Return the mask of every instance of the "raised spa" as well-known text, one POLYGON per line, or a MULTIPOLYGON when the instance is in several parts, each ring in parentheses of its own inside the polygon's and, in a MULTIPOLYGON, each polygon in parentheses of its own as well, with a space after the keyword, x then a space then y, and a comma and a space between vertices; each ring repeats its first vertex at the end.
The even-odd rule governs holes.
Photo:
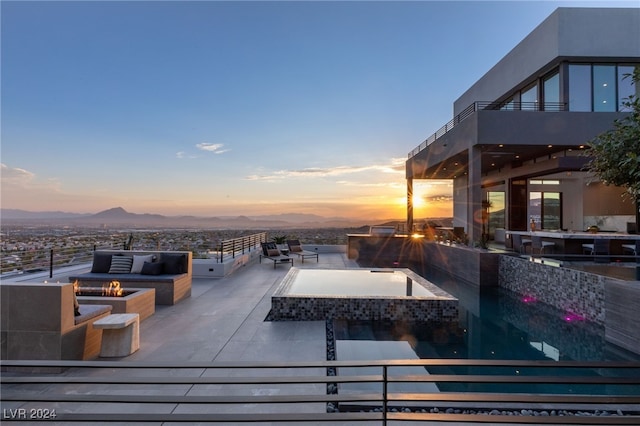
POLYGON ((405 320, 450 322, 458 320, 458 299, 408 269, 305 269, 291 268, 272 297, 272 307, 270 316, 271 320, 314 320, 337 319, 366 320, 405 320))

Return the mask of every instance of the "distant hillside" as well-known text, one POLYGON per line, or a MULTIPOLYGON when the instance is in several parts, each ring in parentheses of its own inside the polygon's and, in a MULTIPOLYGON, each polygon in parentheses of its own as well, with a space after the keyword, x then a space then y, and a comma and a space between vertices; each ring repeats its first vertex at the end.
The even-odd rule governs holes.
POLYGON ((64 219, 84 217, 90 216, 90 214, 83 214, 66 212, 56 211, 33 212, 19 209, 4 209, 0 209, 0 220, 19 219, 64 219))
POLYGON ((287 228, 357 227, 378 224, 380 220, 360 220, 338 217, 324 217, 312 214, 290 213, 273 215, 249 216, 202 217, 192 216, 165 216, 157 214, 140 214, 128 212, 121 207, 116 207, 93 214, 82 214, 62 212, 34 212, 12 209, 1 209, 0 218, 3 224, 83 226, 92 227, 108 227, 157 228, 213 228, 254 229, 287 228))

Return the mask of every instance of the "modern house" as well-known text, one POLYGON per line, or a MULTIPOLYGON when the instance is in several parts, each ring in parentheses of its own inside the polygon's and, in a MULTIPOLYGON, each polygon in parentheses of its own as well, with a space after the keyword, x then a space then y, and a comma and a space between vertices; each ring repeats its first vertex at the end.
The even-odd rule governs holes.
POLYGON ((584 155, 585 144, 596 136, 612 128, 613 122, 626 114, 622 101, 630 95, 640 93, 640 88, 631 84, 631 78, 623 78, 640 65, 640 8, 560 8, 555 11, 463 94, 453 104, 453 119, 411 152, 406 163, 408 202, 407 223, 410 230, 414 225, 412 199, 414 179, 449 179, 453 180, 454 226, 463 227, 470 241, 478 241, 482 234, 482 207, 490 200, 489 217, 490 234, 500 229, 526 231, 533 222, 537 230, 583 230, 595 224, 601 229, 622 232, 634 232, 639 207, 621 197, 623 189, 602 184, 584 169, 588 157, 584 155))

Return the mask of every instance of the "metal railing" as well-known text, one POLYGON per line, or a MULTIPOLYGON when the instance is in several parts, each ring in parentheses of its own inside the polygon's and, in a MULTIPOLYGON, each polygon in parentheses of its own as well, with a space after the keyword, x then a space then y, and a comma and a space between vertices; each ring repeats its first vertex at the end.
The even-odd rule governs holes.
MULTIPOLYGON (((109 244, 105 245, 85 245, 66 247, 58 247, 28 250, 19 250, 7 251, 3 250, 0 256, 0 276, 7 278, 25 274, 48 272, 49 279, 53 277, 55 271, 61 268, 85 264, 91 264, 94 250, 103 250, 124 249, 122 245, 109 244)), ((260 243, 266 241, 267 236, 266 231, 254 234, 221 241, 214 248, 213 256, 218 263, 248 252, 261 248, 260 243)))
POLYGON ((245 236, 221 241, 216 248, 215 258, 218 263, 222 263, 226 260, 235 258, 237 255, 241 255, 256 250, 261 250, 261 243, 266 242, 267 235, 266 231, 254 234, 245 236))
POLYGON ((172 363, 100 361, 3 361, 2 390, 0 394, 4 421, 53 420, 57 423, 98 421, 102 424, 112 422, 225 422, 244 423, 267 422, 378 422, 382 424, 407 421, 530 424, 578 424, 589 425, 640 424, 640 362, 602 362, 423 359, 408 360, 227 363, 172 363), (570 385, 570 392, 531 392, 540 385, 570 385), (468 388, 462 391, 440 390, 433 385, 444 387, 448 384, 466 384, 468 388), (497 391, 473 390, 483 384, 495 385, 497 391), (509 387, 518 387, 522 390, 509 391, 509 387), (605 388, 609 394, 596 393, 605 388))
POLYGON ((92 245, 80 245, 78 246, 47 248, 43 249, 10 251, 2 251, 0 258, 0 273, 3 278, 30 273, 49 272, 49 278, 53 277, 54 270, 65 267, 91 263, 93 258, 94 250, 113 249, 113 245, 106 245, 102 246, 92 245))
POLYGON ((541 111, 552 112, 567 111, 567 103, 547 102, 548 103, 529 102, 515 102, 503 103, 480 101, 482 102, 475 102, 470 105, 430 136, 414 149, 408 153, 408 158, 412 158, 432 143, 454 128, 458 124, 477 111, 482 110, 522 111, 541 111))

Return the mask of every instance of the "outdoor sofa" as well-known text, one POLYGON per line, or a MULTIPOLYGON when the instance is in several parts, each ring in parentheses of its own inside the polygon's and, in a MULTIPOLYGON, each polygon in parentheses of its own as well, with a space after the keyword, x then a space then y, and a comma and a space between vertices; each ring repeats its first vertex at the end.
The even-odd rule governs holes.
POLYGON ((91 272, 69 277, 70 282, 77 282, 80 287, 101 287, 115 280, 119 282, 122 288, 155 288, 155 305, 172 305, 191 296, 192 276, 192 251, 138 251, 116 250, 96 250, 94 254, 91 272))

